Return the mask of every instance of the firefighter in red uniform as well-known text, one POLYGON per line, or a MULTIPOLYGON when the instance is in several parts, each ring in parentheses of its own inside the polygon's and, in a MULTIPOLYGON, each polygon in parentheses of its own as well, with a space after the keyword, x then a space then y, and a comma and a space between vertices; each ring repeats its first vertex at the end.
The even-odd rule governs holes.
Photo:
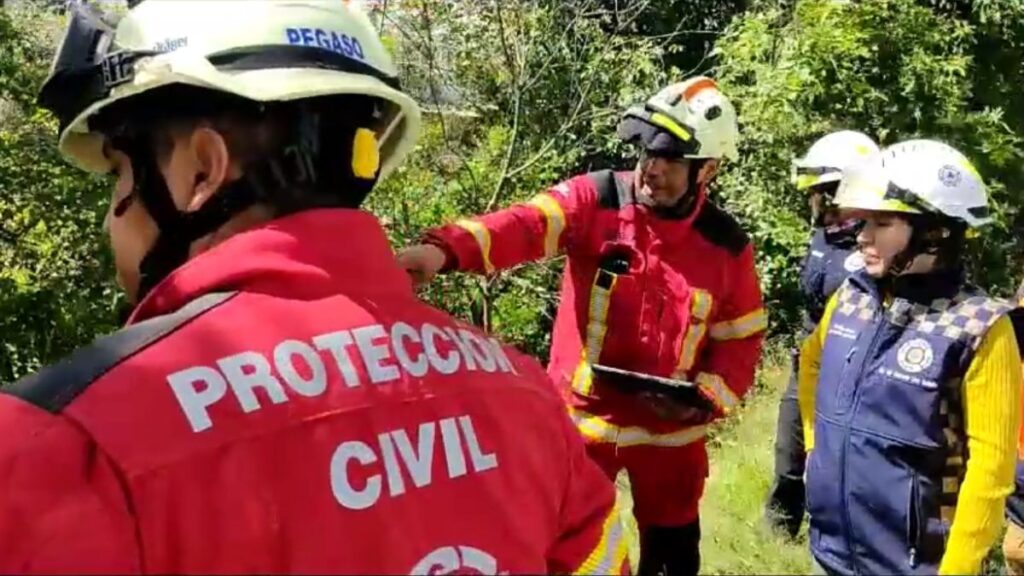
POLYGON ((341 1, 145 0, 112 27, 106 16, 87 6, 72 3, 68 30, 40 99, 60 120, 60 150, 85 170, 111 172, 116 182, 107 222, 120 280, 137 306, 126 328, 1 391, 0 400, 0 573, 463 573, 620 572, 626 569, 626 547, 612 485, 587 455, 557 391, 537 363, 418 301, 376 218, 356 209, 380 177, 398 165, 414 143, 420 121, 416 104, 397 88, 396 70, 365 14, 341 1))
POLYGON ((639 146, 642 154, 634 172, 603 171, 570 178, 523 204, 428 231, 424 243, 401 251, 398 262, 424 282, 440 271, 458 270, 487 274, 528 261, 563 254, 567 257, 548 373, 566 389, 573 416, 592 456, 612 478, 624 467, 630 476, 641 539, 640 573, 695 574, 699 567, 699 529, 698 506, 708 468, 704 437, 709 420, 729 414, 751 386, 766 323, 750 242, 735 221, 707 198, 706 190, 722 159, 736 156, 737 129, 734 109, 712 80, 700 77, 667 87, 643 105, 629 110, 619 128, 620 137, 639 146), (708 412, 647 393, 633 395, 595 374, 594 364, 661 377, 673 376, 695 383, 711 408, 708 412))

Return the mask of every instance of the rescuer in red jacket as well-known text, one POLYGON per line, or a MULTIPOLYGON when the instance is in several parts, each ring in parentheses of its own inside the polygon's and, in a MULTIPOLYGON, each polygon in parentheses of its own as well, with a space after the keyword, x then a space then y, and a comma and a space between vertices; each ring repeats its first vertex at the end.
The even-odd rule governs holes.
POLYGON ((398 88, 393 65, 367 17, 348 3, 148 0, 135 6, 112 31, 101 13, 73 3, 67 34, 40 99, 60 120, 62 153, 81 168, 112 173, 116 181, 107 222, 120 279, 137 306, 128 326, 0 392, 0 573, 412 573, 617 573, 626 570, 626 546, 611 483, 590 460, 555 388, 537 363, 418 301, 376 218, 356 209, 379 178, 401 162, 419 131, 419 110, 398 88))
POLYGON ((720 159, 736 156, 737 129, 734 109, 712 80, 700 76, 665 88, 641 107, 629 109, 619 129, 622 138, 639 146, 642 154, 634 172, 600 172, 574 177, 523 204, 428 231, 423 244, 401 251, 398 261, 423 282, 439 271, 459 270, 487 274, 531 260, 567 255, 548 373, 567 390, 574 418, 592 456, 612 478, 624 467, 629 473, 642 540, 640 574, 695 574, 699 566, 699 502, 708 468, 704 437, 708 420, 726 415, 751 387, 766 323, 750 241, 732 218, 706 198, 706 187, 718 170, 720 159), (595 363, 656 376, 675 376, 695 383, 712 408, 709 413, 678 405, 666 398, 625 393, 593 373, 595 363))

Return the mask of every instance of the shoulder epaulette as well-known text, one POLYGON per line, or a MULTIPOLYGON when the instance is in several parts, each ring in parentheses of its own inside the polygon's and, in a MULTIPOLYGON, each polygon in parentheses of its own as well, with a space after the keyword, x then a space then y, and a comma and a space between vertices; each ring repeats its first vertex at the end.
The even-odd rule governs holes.
POLYGON ((740 255, 750 243, 749 237, 736 220, 729 214, 709 200, 704 203, 692 226, 711 243, 724 248, 735 256, 740 255))
POLYGON ((621 181, 613 170, 600 170, 586 175, 593 183, 597 191, 599 208, 616 210, 634 202, 634 196, 631 186, 621 181))

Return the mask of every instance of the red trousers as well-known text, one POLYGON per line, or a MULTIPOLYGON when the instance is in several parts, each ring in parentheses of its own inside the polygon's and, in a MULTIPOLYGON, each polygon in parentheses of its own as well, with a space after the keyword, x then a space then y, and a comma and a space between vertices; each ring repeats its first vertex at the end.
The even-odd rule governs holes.
POLYGON ((652 526, 670 527, 687 525, 698 519, 699 502, 702 495, 708 471, 705 443, 700 441, 683 446, 668 447, 645 445, 623 446, 587 437, 587 452, 613 482, 621 469, 628 471, 634 506, 634 515, 640 530, 652 526))

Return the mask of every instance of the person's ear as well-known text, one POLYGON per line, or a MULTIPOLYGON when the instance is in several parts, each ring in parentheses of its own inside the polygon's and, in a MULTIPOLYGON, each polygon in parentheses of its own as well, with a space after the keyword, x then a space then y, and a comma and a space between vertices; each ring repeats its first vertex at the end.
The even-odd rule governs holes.
POLYGON ((697 181, 704 186, 711 182, 718 173, 720 164, 718 159, 711 159, 704 162, 698 174, 697 181))
POLYGON ((225 137, 219 131, 207 126, 200 126, 194 130, 189 140, 189 144, 195 164, 195 181, 191 198, 186 202, 186 211, 195 211, 202 207, 228 180, 232 173, 231 157, 225 137))

